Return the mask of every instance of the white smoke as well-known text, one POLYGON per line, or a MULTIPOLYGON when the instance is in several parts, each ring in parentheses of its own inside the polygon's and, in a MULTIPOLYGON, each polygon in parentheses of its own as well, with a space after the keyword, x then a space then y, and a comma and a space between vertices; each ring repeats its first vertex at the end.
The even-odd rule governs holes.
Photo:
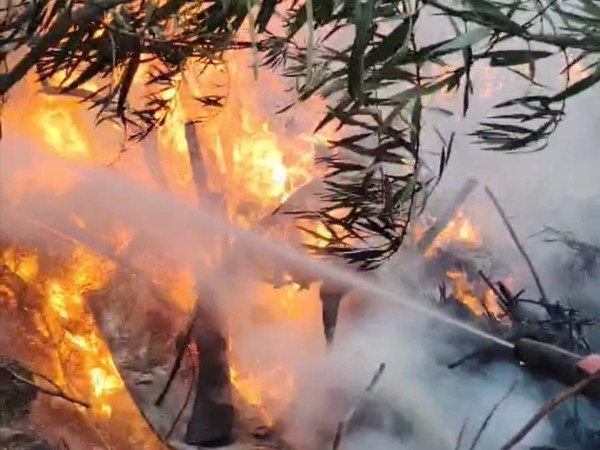
MULTIPOLYGON (((311 448, 302 444, 317 429, 328 435, 345 414, 351 402, 362 390, 380 363, 387 363, 387 369, 374 395, 388 411, 405 418, 408 427, 412 430, 411 445, 420 449, 452 449, 462 422, 469 417, 476 425, 520 373, 517 368, 491 368, 489 377, 458 375, 443 367, 456 352, 444 337, 437 322, 388 301, 392 298, 408 302, 421 300, 410 295, 396 279, 388 279, 385 288, 370 289, 369 301, 373 303, 372 313, 351 325, 341 323, 334 351, 325 354, 320 334, 318 305, 313 305, 312 328, 296 328, 285 322, 268 326, 253 323, 247 314, 256 294, 245 289, 244 278, 256 276, 249 268, 237 273, 238 283, 222 271, 206 279, 220 291, 226 308, 246 326, 243 330, 242 352, 247 359, 280 363, 293 372, 295 381, 295 402, 287 418, 286 437, 303 448, 311 448), (327 400, 338 390, 338 401, 327 400), (380 298, 378 292, 387 294, 380 298)), ((198 273, 207 272, 198 255, 215 239, 220 221, 208 212, 199 212, 166 195, 146 190, 120 178, 106 169, 81 168, 23 146, 17 150, 4 140, 0 164, 3 219, 2 237, 29 237, 30 230, 18 221, 23 217, 32 217, 59 229, 74 212, 97 220, 100 227, 117 218, 137 230, 151 247, 161 250, 165 256, 196 266, 198 273), (27 180, 20 178, 28 174, 31 183, 41 174, 36 168, 63 174, 64 179, 77 178, 77 188, 64 199, 51 191, 18 197, 20 188, 27 190, 27 180), (16 217, 11 206, 11 198, 19 198, 16 217)), ((490 426, 482 441, 497 444, 505 439, 534 411, 540 400, 528 390, 517 390, 498 413, 502 427, 490 426)), ((263 257, 277 259, 286 255, 257 239, 251 243, 246 237, 242 240, 254 254, 260 248, 263 257)), ((313 272, 326 274, 324 268, 298 256, 281 262, 292 261, 313 272)), ((355 283, 352 276, 344 275, 345 282, 355 283)), ((545 433, 544 427, 540 426, 535 433, 545 433)))

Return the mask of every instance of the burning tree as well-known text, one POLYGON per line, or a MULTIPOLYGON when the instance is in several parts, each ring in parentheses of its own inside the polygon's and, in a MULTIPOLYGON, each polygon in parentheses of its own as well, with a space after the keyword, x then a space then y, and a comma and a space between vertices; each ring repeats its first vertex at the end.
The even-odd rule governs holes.
MULTIPOLYGON (((6 70, 0 79, 0 94, 4 95, 32 69, 46 89, 65 95, 76 95, 97 112, 98 121, 112 120, 121 123, 128 138, 138 141, 166 122, 181 90, 188 89, 200 105, 218 107, 227 95, 201 92, 197 81, 230 50, 251 48, 255 54, 255 71, 262 64, 281 69, 285 75, 296 80, 298 100, 304 101, 318 95, 332 102, 316 130, 333 121, 350 131, 341 139, 333 139, 330 145, 340 150, 324 156, 330 179, 322 199, 327 206, 301 215, 321 222, 328 232, 320 235, 328 244, 314 249, 337 255, 368 269, 378 266, 399 248, 416 201, 416 193, 428 191, 440 176, 452 149, 454 133, 441 137, 440 170, 427 174, 420 157, 423 122, 433 108, 425 100, 437 93, 462 90, 462 115, 467 113, 474 88, 472 72, 483 63, 496 70, 516 71, 536 86, 536 62, 554 55, 565 57, 566 87, 559 92, 525 96, 496 104, 497 115, 485 121, 472 135, 486 148, 502 152, 542 147, 565 114, 565 100, 598 82, 598 10, 592 1, 582 0, 567 3, 467 1, 460 5, 439 1, 338 3, 330 1, 288 2, 236 2, 150 1, 113 0, 88 2, 24 1, 3 4, 1 51, 6 70), (448 20, 457 35, 421 46, 420 28, 437 13, 448 20), (337 35, 347 35, 351 45, 335 45, 337 35), (133 92, 141 73, 144 77, 142 94, 133 92), (249 32, 241 33, 244 23, 249 23, 249 32), (356 244, 370 238, 367 248, 356 244), (98 80, 88 91, 83 85, 98 80), (360 157, 347 161, 347 153, 360 157), (400 173, 389 166, 402 167, 400 173)), ((202 120, 193 116, 188 121, 202 120)))
MULTIPOLYGON (((205 201, 237 225, 270 234, 274 210, 291 212, 303 229, 300 243, 319 254, 338 257, 364 271, 378 268, 400 248, 411 221, 441 177, 452 150, 455 133, 443 133, 430 123, 431 113, 453 113, 435 103, 439 95, 460 94, 460 114, 466 115, 475 91, 477 70, 484 64, 496 71, 513 71, 535 86, 538 60, 564 56, 565 88, 514 99, 497 104, 498 115, 487 120, 472 134, 483 147, 501 152, 541 148, 564 116, 566 99, 593 86, 599 80, 597 34, 600 10, 590 1, 540 3, 476 1, 461 2, 409 1, 325 2, 133 0, 64 1, 4 0, 0 10, 0 90, 5 128, 17 126, 20 114, 33 114, 42 144, 65 159, 90 165, 106 164, 78 116, 82 105, 94 111, 99 131, 115 125, 122 134, 118 155, 108 164, 117 168, 124 153, 140 150, 148 177, 138 177, 148 187, 168 190, 187 202, 205 201), (254 76, 271 83, 268 73, 277 71, 294 82, 293 104, 304 103, 319 120, 311 128, 278 136, 257 109, 248 109, 238 98, 245 96, 244 64, 251 63, 254 76), (426 26, 440 12, 455 33, 436 42, 422 43, 426 26), (322 179, 326 181, 314 207, 285 208, 287 202, 322 179), (439 166, 434 170, 423 155, 424 135, 429 128, 440 138, 439 166), (20 99, 21 93, 37 94, 35 108, 20 99), (237 56, 244 50, 251 52, 250 60, 237 56)), ((35 194, 53 204, 56 195, 78 207, 57 209, 66 214, 49 225, 35 217, 16 217, 20 227, 38 230, 69 246, 68 256, 2 239, 3 276, 9 289, 3 290, 0 305, 10 310, 14 335, 35 328, 36 337, 13 348, 15 355, 39 353, 38 363, 73 394, 93 400, 96 425, 130 415, 136 406, 123 392, 124 377, 114 366, 153 361, 149 370, 164 362, 164 345, 176 337, 172 317, 164 311, 177 304, 179 313, 189 310, 197 295, 197 274, 157 255, 156 249, 146 249, 142 232, 114 217, 101 225, 81 200, 82 180, 71 180, 68 167, 53 166, 64 182, 11 178, 10 201, 18 203, 35 194), (139 326, 113 324, 122 295, 144 310, 139 326), (145 304, 134 277, 141 273, 151 287, 145 304), (116 349, 125 335, 140 345, 116 349), (147 323, 154 323, 161 333, 147 333, 147 323), (107 298, 111 308, 97 305, 107 298)), ((196 348, 211 351, 220 378, 227 377, 244 402, 257 408, 270 424, 269 398, 287 398, 294 385, 277 367, 257 379, 245 365, 219 363, 231 342, 219 311, 210 311, 206 294, 203 324, 215 329, 207 343, 197 336, 196 348), (260 387, 278 383, 280 392, 260 387)), ((287 284, 270 314, 302 315, 298 291, 315 280, 302 280, 285 267, 268 276, 270 284, 287 284)), ((343 288, 324 286, 320 294, 334 308, 322 311, 327 337, 331 341, 343 288)), ((214 265, 227 268, 235 265, 230 242, 215 242, 203 255, 214 265)), ((144 441, 146 429, 124 430, 130 446, 144 441)), ((95 444, 118 438, 105 431, 87 433, 95 444)), ((460 274, 453 278, 459 291, 468 296, 460 274)), ((281 106, 282 117, 299 106, 281 106)), ((122 170, 136 179, 139 174, 126 168, 122 170)), ((296 232, 283 226, 285 238, 296 232)), ((158 430, 163 437, 173 430, 158 430)))

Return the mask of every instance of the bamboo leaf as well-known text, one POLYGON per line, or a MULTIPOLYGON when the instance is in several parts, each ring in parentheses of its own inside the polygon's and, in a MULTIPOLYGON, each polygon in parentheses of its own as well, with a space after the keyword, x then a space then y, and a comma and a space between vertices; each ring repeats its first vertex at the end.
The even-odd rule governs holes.
POLYGON ((551 56, 555 53, 547 51, 525 50, 500 50, 486 53, 485 56, 490 58, 490 66, 504 67, 525 64, 529 64, 537 60, 551 56))
POLYGON ((276 7, 278 2, 277 0, 262 0, 260 6, 259 12, 258 12, 256 20, 256 24, 260 33, 264 33, 266 30, 269 23, 275 12, 276 7))
POLYGON ((556 102, 565 100, 590 88, 596 84, 600 79, 600 64, 598 64, 593 72, 584 78, 571 85, 551 98, 551 102, 556 102))
POLYGON ((471 30, 466 33, 462 34, 440 46, 435 49, 435 54, 449 53, 469 47, 487 38, 492 34, 492 30, 486 27, 479 27, 471 30))
POLYGON ((407 48, 409 40, 408 39, 412 26, 412 16, 404 20, 367 53, 365 60, 365 67, 371 67, 375 64, 386 60, 393 56, 397 52, 407 48))
POLYGON ((348 78, 348 91, 351 97, 360 103, 364 103, 364 82, 365 60, 365 52, 372 38, 373 32, 373 18, 374 0, 356 0, 355 5, 354 26, 355 24, 355 38, 353 42, 347 74, 348 78))

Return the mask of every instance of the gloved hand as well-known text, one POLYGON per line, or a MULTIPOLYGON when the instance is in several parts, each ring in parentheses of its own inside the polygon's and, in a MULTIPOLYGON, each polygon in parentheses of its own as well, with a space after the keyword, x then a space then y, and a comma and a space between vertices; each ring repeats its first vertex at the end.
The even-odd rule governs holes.
POLYGON ((593 354, 588 356, 581 359, 577 365, 580 369, 590 376, 600 372, 600 354, 593 354))

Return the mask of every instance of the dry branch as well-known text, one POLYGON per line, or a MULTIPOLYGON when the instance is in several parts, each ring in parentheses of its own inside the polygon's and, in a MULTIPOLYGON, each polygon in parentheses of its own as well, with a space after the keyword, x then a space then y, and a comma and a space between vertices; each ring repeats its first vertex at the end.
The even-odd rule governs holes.
POLYGON ((192 394, 194 391, 194 385, 196 381, 196 372, 195 367, 196 366, 192 365, 192 374, 185 400, 178 412, 169 430, 164 437, 164 441, 168 441, 175 430, 177 425, 186 409, 191 399, 192 394))
POLYGON ((161 406, 181 366, 185 352, 191 340, 192 335, 198 316, 200 310, 199 305, 199 301, 196 301, 186 328, 184 333, 181 334, 177 341, 177 354, 167 381, 163 389, 155 402, 155 406, 161 406))
POLYGON ((197 133, 194 123, 185 123, 185 135, 188 147, 188 151, 190 164, 194 183, 196 188, 197 199, 199 202, 208 191, 207 175, 205 169, 197 133))
POLYGON ((343 435, 359 407, 371 392, 379 381, 386 367, 385 363, 381 363, 366 389, 353 405, 343 420, 338 425, 332 446, 332 450, 339 450, 343 435))
POLYGON ((38 372, 32 370, 23 366, 26 370, 34 376, 38 377, 51 385, 55 389, 49 389, 38 384, 22 376, 13 369, 10 364, 0 362, 0 366, 6 370, 17 380, 31 386, 43 394, 64 399, 69 402, 85 408, 89 408, 91 404, 75 398, 66 393, 58 384, 48 377, 38 372))
POLYGON ((600 371, 581 381, 572 387, 563 391, 551 399, 540 408, 534 415, 509 441, 500 448, 500 450, 509 450, 515 447, 540 421, 560 405, 570 398, 580 393, 593 382, 600 379, 600 371))
POLYGON ((508 390, 493 407, 484 420, 481 425, 469 449, 470 450, 475 450, 476 447, 483 433, 489 424, 492 418, 498 409, 508 398, 512 394, 518 383, 517 379, 509 388, 508 390))
POLYGON ((498 212, 517 248, 526 262, 527 265, 534 279, 541 297, 542 302, 546 303, 548 302, 548 298, 543 287, 540 279, 530 258, 518 238, 509 220, 497 199, 491 190, 487 187, 485 187, 485 191, 490 198, 498 212))

